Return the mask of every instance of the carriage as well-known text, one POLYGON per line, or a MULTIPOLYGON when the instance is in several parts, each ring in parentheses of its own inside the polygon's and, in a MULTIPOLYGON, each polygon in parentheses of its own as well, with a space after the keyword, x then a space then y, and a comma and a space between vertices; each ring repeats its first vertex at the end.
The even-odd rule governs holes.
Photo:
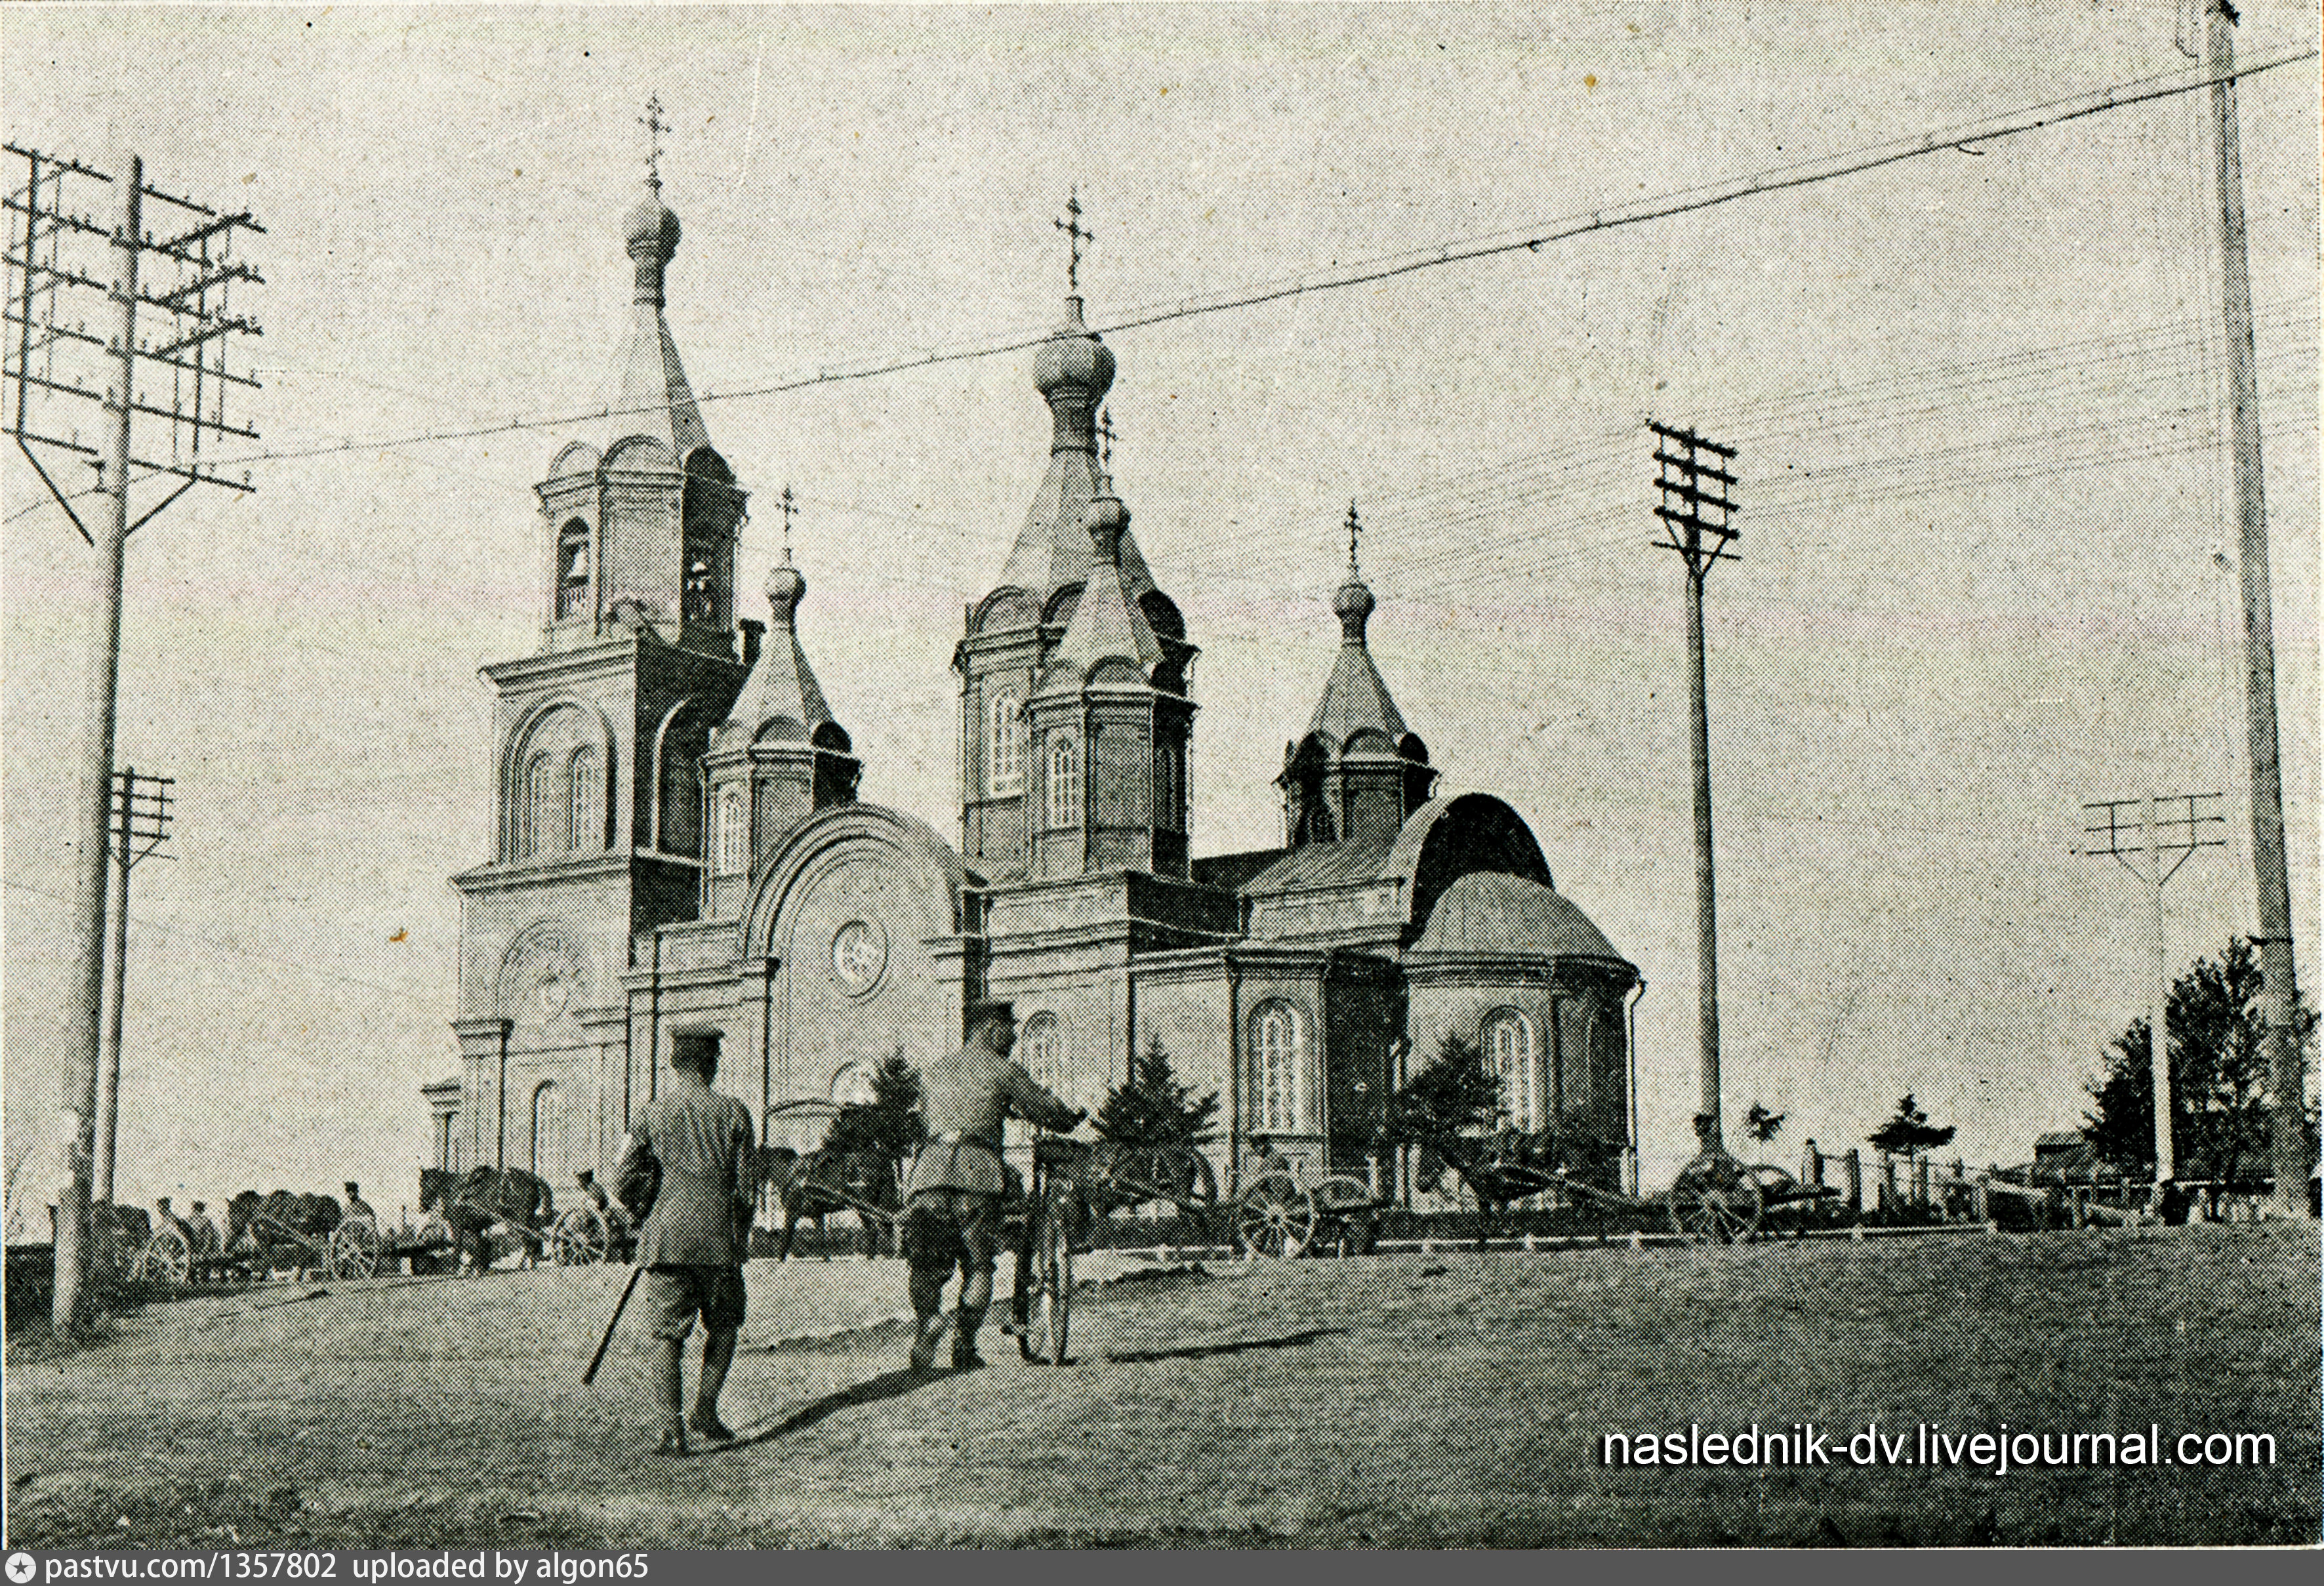
POLYGON ((1681 1167, 1668 1191, 1655 1196, 1619 1194, 1572 1175, 1562 1161, 1543 1157, 1528 1137, 1502 1133, 1439 1144, 1447 1165, 1456 1168, 1480 1204, 1477 1240, 1481 1249, 1490 1220, 1514 1203, 1544 1194, 1587 1203, 1613 1213, 1665 1220, 1674 1233, 1694 1243, 1744 1242, 1757 1235, 1768 1213, 1813 1208, 1840 1195, 1835 1188, 1801 1185, 1786 1169, 1769 1164, 1746 1164, 1720 1148, 1707 1148, 1681 1167))
POLYGON ((383 1238, 373 1215, 344 1216, 337 1202, 327 1196, 279 1191, 265 1196, 245 1190, 228 1204, 228 1231, 216 1249, 199 1249, 187 1223, 172 1221, 155 1227, 134 1259, 134 1273, 139 1279, 170 1288, 212 1281, 253 1281, 281 1268, 286 1253, 297 1271, 318 1270, 338 1279, 370 1277, 387 1261, 405 1254, 383 1238))

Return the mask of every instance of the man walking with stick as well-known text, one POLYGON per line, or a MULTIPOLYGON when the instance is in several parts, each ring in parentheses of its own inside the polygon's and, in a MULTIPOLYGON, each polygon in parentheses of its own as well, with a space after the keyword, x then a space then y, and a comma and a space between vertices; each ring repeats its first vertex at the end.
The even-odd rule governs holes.
POLYGON ((943 1291, 955 1266, 962 1277, 952 1353, 953 1368, 965 1371, 982 1366, 975 1338, 990 1303, 1006 1183, 1001 1150, 1002 1120, 1012 1113, 1049 1130, 1070 1130, 1086 1116, 1047 1092, 1010 1057, 1016 1037, 1013 1008, 1006 1001, 973 1002, 968 1014, 968 1045, 931 1064, 922 1075, 923 1109, 930 1138, 917 1155, 908 1182, 904 1239, 917 1330, 909 1361, 915 1372, 928 1372, 944 1333, 943 1291))
POLYGON ((625 1202, 644 1213, 636 1259, 642 1274, 645 1302, 659 1339, 659 1453, 684 1456, 688 1428, 706 1440, 724 1442, 735 1435, 718 1418, 717 1401, 733 1360, 746 1301, 742 1268, 756 1193, 752 1124, 742 1102, 711 1089, 720 1057, 716 1032, 680 1032, 674 1038, 670 1084, 636 1120, 616 1177, 625 1202), (683 1347, 698 1314, 706 1332, 700 1378, 691 1417, 683 1416, 683 1347), (658 1176, 658 1188, 641 1189, 658 1176))

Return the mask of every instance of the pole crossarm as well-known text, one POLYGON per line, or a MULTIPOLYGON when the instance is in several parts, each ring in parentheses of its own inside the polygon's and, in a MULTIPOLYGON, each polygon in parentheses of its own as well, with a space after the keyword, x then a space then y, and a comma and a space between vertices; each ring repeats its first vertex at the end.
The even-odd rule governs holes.
POLYGON ((2084 835, 2102 840, 2081 848, 2087 857, 2113 857, 2143 881, 2148 878, 2130 862, 2130 857, 2153 852, 2157 861, 2176 854, 2160 878, 2166 882, 2199 848, 2226 846, 2226 838, 2209 834, 2213 828, 2224 827, 2227 817, 2205 807, 2224 798, 2221 793, 2200 793, 2088 802, 2083 807, 2086 815, 2103 818, 2085 825, 2084 835), (2153 807, 2153 836, 2147 835, 2148 807, 2153 807), (2123 811, 2140 812, 2126 825, 2123 811))
POLYGON ((147 775, 129 767, 114 772, 112 827, 128 852, 127 863, 132 866, 147 857, 175 858, 172 854, 155 853, 169 837, 169 826, 174 816, 173 778, 147 775))
POLYGON ((1690 742, 1695 847, 1701 1108, 1694 1123, 1705 1153, 1723 1153, 1721 1059, 1717 964, 1716 896, 1710 774, 1705 645, 1702 610, 1704 575, 1736 536, 1731 522, 1736 505, 1725 492, 1737 479, 1719 464, 1735 459, 1737 448, 1652 420, 1646 426, 1656 438, 1654 459, 1661 472, 1654 483, 1662 498, 1652 512, 1668 528, 1669 538, 1655 544, 1679 552, 1685 563, 1690 742))
POLYGON ((255 267, 232 256, 235 234, 263 231, 248 214, 224 215, 196 199, 151 186, 134 152, 118 180, 92 167, 10 143, 5 151, 28 161, 27 181, 7 196, 5 336, 0 338, 0 386, 14 392, 11 433, 92 550, 90 625, 74 854, 79 870, 70 927, 76 992, 59 1047, 60 1103, 70 1132, 61 1138, 51 1325, 61 1337, 75 1337, 85 1317, 93 1239, 91 1190, 111 1196, 131 869, 161 852, 174 811, 171 780, 115 769, 125 544, 130 535, 199 484, 250 491, 248 473, 237 484, 203 458, 204 442, 214 436, 258 440, 256 429, 227 418, 229 390, 259 388, 252 373, 228 367, 228 337, 262 334, 256 320, 228 307, 234 286, 264 284, 255 267), (37 452, 46 447, 92 457, 107 511, 86 523, 37 452), (77 439, 58 441, 49 410, 65 398, 101 402, 109 433, 102 457, 77 439), (68 201, 71 181, 104 181, 111 188, 118 218, 103 226, 68 201), (71 294, 101 295, 115 328, 102 337, 66 313, 71 294), (158 241, 144 223, 146 199, 193 217, 158 241), (139 415, 167 422, 167 437, 149 437, 142 456, 132 429, 139 415), (142 515, 132 512, 132 489, 157 479, 166 487, 142 515), (152 346, 138 337, 141 309, 154 318, 152 346), (113 944, 109 1024, 105 992, 108 938, 113 944))

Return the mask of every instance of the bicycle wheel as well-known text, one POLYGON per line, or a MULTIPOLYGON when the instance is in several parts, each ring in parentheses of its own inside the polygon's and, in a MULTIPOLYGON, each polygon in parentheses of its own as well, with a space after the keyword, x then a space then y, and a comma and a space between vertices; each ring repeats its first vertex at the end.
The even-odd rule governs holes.
POLYGON ((1074 1281, 1074 1249, 1071 1229, 1066 1218, 1053 1216, 1045 1220, 1043 1248, 1040 1253, 1040 1281, 1038 1341, 1043 1360, 1062 1367, 1066 1361, 1074 1281))

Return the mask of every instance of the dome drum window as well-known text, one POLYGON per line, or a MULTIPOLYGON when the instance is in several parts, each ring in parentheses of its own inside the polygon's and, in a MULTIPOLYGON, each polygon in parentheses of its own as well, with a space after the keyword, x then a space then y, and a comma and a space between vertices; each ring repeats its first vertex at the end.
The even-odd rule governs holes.
POLYGON ((1034 1014, 1024 1025, 1021 1041, 1021 1064, 1038 1083, 1053 1093, 1069 1102, 1074 1100, 1074 1077, 1062 1042, 1058 1021, 1053 1013, 1044 1011, 1034 1014))
POLYGON ((587 614, 589 607, 590 565, 590 532, 586 521, 578 518, 569 521, 558 532, 555 598, 555 618, 559 621, 587 614))
POLYGON ((731 875, 747 873, 750 867, 750 837, 747 799, 741 787, 729 786, 717 794, 715 822, 715 874, 731 875))

